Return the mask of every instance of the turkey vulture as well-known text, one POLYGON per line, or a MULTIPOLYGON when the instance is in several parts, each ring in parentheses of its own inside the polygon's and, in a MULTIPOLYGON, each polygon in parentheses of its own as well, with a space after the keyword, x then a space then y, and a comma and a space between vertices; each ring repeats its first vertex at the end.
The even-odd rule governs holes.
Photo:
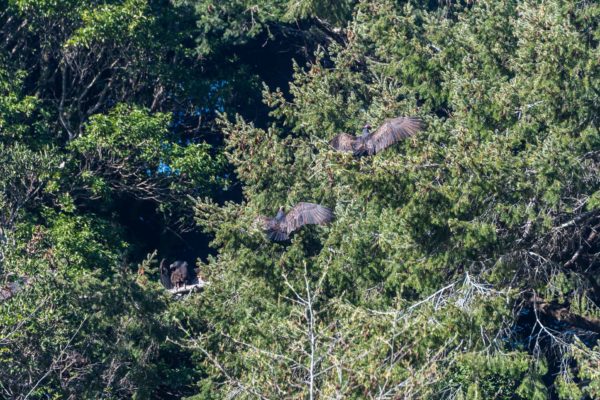
POLYGON ((289 235, 294 231, 307 224, 315 224, 324 225, 333 220, 333 213, 329 208, 316 204, 304 202, 300 202, 293 207, 287 214, 283 212, 283 207, 279 208, 278 212, 274 218, 261 216, 257 219, 262 226, 270 240, 277 241, 284 241, 289 239, 289 235))
POLYGON ((188 267, 188 263, 184 261, 176 261, 169 266, 171 273, 170 277, 171 283, 175 288, 180 288, 178 287, 185 286, 188 282, 188 278, 189 274, 188 267))
POLYGON ((168 266, 165 258, 160 262, 160 280, 163 286, 167 289, 176 289, 187 284, 191 284, 194 279, 193 271, 190 271, 188 267, 188 263, 184 261, 176 261, 168 266))
POLYGON ((373 155, 401 140, 414 135, 423 128, 423 122, 419 118, 413 117, 399 117, 386 120, 375 132, 371 133, 370 130, 371 126, 367 124, 364 127, 361 135, 357 137, 344 133, 337 135, 330 141, 330 145, 336 150, 346 152, 352 152, 354 156, 373 155))

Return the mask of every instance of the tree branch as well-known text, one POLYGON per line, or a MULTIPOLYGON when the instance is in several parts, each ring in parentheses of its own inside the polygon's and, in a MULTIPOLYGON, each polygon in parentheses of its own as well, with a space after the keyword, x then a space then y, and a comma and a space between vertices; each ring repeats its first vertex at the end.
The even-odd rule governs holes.
POLYGON ((600 319, 581 316, 570 311, 568 305, 549 302, 540 297, 535 294, 531 294, 528 300, 532 305, 536 311, 545 316, 560 322, 566 323, 576 328, 597 333, 600 333, 600 319))

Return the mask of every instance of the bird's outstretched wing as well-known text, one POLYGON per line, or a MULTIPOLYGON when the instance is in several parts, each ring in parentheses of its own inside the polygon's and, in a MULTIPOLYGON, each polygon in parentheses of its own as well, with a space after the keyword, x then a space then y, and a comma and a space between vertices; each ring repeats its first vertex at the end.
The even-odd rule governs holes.
POLYGON ((372 155, 377 153, 399 141, 414 135, 419 131, 422 130, 424 125, 421 119, 414 117, 399 117, 387 120, 368 138, 366 143, 368 154, 372 155))
POLYGON ((286 231, 282 229, 281 225, 273 218, 266 217, 262 215, 256 218, 256 222, 265 232, 267 236, 270 240, 277 241, 283 241, 289 239, 286 231))
POLYGON ((316 224, 323 225, 332 221, 333 217, 333 212, 329 208, 313 203, 300 202, 294 206, 286 216, 285 221, 285 228, 287 235, 304 225, 309 224, 316 224))
POLYGON ((338 151, 349 152, 355 152, 355 146, 356 138, 353 136, 345 133, 341 133, 336 136, 332 139, 331 139, 329 143, 334 149, 338 151))

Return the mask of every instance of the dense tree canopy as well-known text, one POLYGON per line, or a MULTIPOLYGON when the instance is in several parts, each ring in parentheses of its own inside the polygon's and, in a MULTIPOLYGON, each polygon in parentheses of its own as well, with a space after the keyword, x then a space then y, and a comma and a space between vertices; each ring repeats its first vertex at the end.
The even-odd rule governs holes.
POLYGON ((0 0, 0 365, 0 398, 175 398, 322 398, 583 399, 600 397, 600 280, 600 5, 592 1, 554 0, 407 1, 170 0, 0 0), (368 158, 333 150, 329 141, 341 132, 357 135, 366 122, 376 127, 388 118, 411 115, 424 121, 422 131, 368 158), (305 201, 331 208, 336 218, 327 226, 306 225, 284 242, 271 242, 255 220, 305 201), (195 261, 208 285, 199 293, 175 297, 160 285, 158 259, 195 261))

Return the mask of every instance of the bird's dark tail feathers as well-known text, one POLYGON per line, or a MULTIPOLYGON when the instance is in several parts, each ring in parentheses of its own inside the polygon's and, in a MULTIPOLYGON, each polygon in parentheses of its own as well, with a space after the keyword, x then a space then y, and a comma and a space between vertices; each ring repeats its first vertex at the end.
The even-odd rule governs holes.
POLYGON ((173 287, 172 282, 171 284, 170 273, 169 268, 167 264, 166 259, 163 258, 160 264, 159 271, 160 269, 160 280, 163 286, 167 289, 172 289, 173 287))

